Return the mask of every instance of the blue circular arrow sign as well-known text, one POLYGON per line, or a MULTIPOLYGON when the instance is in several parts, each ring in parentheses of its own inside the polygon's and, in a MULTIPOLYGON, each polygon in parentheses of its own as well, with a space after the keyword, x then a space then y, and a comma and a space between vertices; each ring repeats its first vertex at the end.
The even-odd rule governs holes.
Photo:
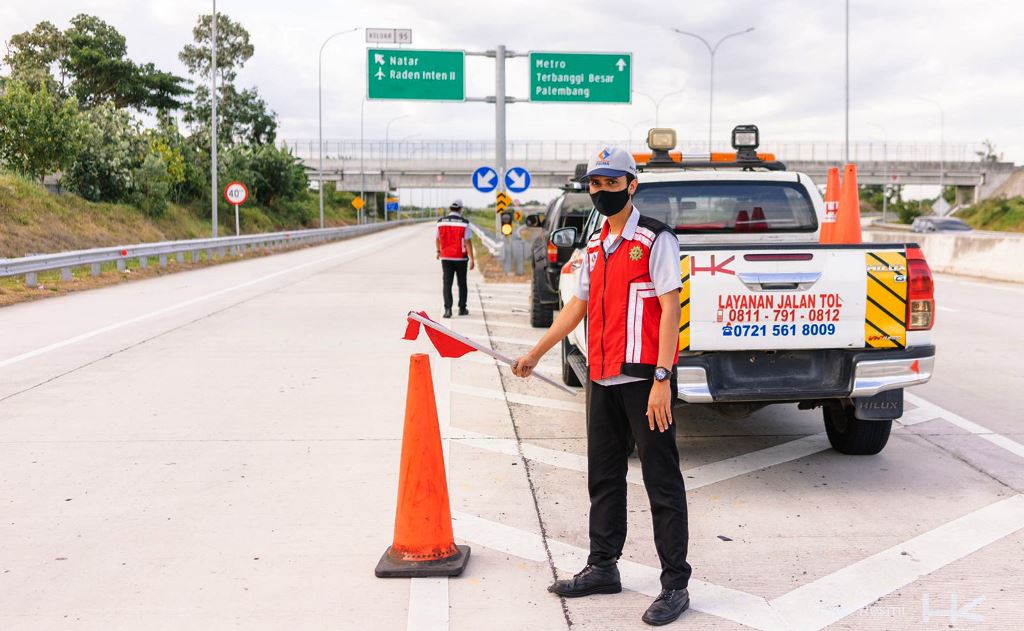
POLYGON ((482 193, 488 193, 493 191, 497 188, 498 182, 497 172, 492 168, 488 166, 483 166, 475 170, 471 176, 473 188, 482 193))
POLYGON ((530 187, 531 181, 531 177, 529 173, 525 168, 519 167, 512 167, 506 171, 505 180, 505 185, 507 190, 514 193, 520 193, 525 191, 530 187))

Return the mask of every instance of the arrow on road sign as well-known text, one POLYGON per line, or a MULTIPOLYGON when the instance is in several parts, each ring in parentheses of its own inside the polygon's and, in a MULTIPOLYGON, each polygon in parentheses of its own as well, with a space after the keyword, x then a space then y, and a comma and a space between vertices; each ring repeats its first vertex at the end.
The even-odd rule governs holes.
POLYGON ((376 63, 380 65, 384 65, 385 61, 384 60, 384 55, 374 53, 375 63, 376 63))
POLYGON ((521 167, 512 167, 506 172, 505 183, 508 190, 515 193, 520 193, 528 189, 531 183, 531 177, 527 170, 521 167))
POLYGON ((624 59, 620 58, 616 63, 617 66, 619 71, 621 72, 625 69, 626 63, 624 59))
POLYGON ((489 193, 497 188, 497 180, 498 176, 496 171, 492 168, 488 166, 482 166, 475 170, 471 177, 471 183, 476 190, 482 193, 489 193))
POLYGON ((505 211, 511 203, 511 199, 509 195, 503 192, 498 192, 496 195, 496 213, 501 213, 505 211))

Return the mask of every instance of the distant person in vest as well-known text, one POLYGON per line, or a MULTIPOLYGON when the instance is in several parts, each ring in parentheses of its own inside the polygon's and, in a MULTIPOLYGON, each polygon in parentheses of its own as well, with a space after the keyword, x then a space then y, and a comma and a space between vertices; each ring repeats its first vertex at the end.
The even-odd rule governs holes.
POLYGON ((641 618, 651 626, 674 622, 689 606, 688 582, 693 571, 687 561, 688 523, 684 484, 680 469, 673 413, 676 390, 675 366, 677 361, 681 282, 678 239, 669 226, 645 216, 631 202, 638 185, 636 164, 631 154, 619 148, 604 147, 590 159, 585 177, 596 210, 607 218, 600 231, 590 238, 574 295, 539 342, 512 365, 515 375, 527 378, 543 356, 588 316, 588 356, 590 393, 587 432, 590 551, 586 566, 573 577, 556 581, 547 590, 565 598, 621 592, 617 561, 622 553, 627 527, 627 463, 630 433, 635 440, 652 513, 655 545, 662 567, 662 591, 641 618))
POLYGON ((451 318, 453 302, 452 289, 453 278, 457 275, 459 291, 459 316, 469 315, 467 304, 468 289, 467 284, 467 265, 470 270, 475 267, 475 257, 471 238, 472 234, 467 220, 461 216, 463 205, 457 198, 450 206, 448 215, 438 220, 436 238, 437 258, 442 261, 443 281, 444 318, 451 318))

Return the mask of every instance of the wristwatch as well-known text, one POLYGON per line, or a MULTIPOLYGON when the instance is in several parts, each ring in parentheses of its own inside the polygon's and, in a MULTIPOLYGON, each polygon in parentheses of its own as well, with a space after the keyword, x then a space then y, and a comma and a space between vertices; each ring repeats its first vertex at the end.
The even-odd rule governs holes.
POLYGON ((669 379, 671 375, 671 371, 665 368, 659 366, 655 368, 654 375, 654 379, 659 382, 663 382, 669 379))

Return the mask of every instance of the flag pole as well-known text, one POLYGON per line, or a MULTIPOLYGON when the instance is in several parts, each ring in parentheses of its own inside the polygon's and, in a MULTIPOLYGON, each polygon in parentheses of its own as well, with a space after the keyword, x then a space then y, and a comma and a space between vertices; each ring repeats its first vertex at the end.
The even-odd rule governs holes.
MULTIPOLYGON (((514 364, 515 360, 456 332, 415 312, 409 311, 408 317, 426 326, 451 337, 489 356, 510 366, 514 364)), ((534 370, 531 374, 541 380, 575 396, 577 391, 534 370)))

